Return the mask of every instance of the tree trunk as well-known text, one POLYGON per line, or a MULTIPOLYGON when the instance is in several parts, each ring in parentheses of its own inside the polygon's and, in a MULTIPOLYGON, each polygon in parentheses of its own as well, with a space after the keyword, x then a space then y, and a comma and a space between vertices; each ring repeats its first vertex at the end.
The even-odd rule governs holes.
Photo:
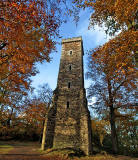
POLYGON ((115 112, 113 105, 113 98, 112 89, 111 82, 108 78, 108 86, 109 100, 110 114, 110 118, 111 132, 112 147, 112 150, 113 154, 117 154, 118 152, 118 143, 116 131, 115 120, 115 114, 114 110, 115 112))
POLYGON ((43 131, 42 142, 41 146, 41 150, 44 151, 45 147, 46 134, 47 122, 47 118, 45 118, 44 126, 43 131))
POLYGON ((118 143, 116 131, 115 120, 115 115, 113 106, 111 107, 110 108, 110 118, 111 132, 112 146, 112 148, 113 154, 117 154, 118 152, 118 143))
POLYGON ((42 125, 43 127, 41 130, 40 136, 39 139, 40 144, 42 141, 43 133, 45 120, 44 118, 42 125))
POLYGON ((10 127, 10 123, 11 119, 10 116, 6 122, 6 125, 9 129, 10 127))
POLYGON ((6 124, 9 129, 11 125, 11 123, 10 123, 12 119, 13 111, 15 109, 12 108, 11 112, 7 120, 6 124))

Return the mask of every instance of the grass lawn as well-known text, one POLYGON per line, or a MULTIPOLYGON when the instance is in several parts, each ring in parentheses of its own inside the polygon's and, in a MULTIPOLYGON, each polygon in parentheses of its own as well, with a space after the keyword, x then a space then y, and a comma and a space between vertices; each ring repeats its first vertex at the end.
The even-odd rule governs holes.
POLYGON ((0 144, 0 154, 6 154, 14 148, 14 147, 10 145, 6 145, 0 144))

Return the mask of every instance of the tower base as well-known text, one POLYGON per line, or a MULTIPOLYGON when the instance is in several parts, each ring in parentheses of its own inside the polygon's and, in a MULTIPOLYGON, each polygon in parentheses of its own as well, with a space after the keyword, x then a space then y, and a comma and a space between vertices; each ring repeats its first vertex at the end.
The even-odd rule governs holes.
POLYGON ((67 92, 59 91, 57 88, 54 92, 53 101, 53 105, 50 110, 47 117, 47 121, 46 140, 46 148, 63 149, 68 148, 78 150, 82 150, 86 156, 92 154, 92 142, 91 137, 92 139, 91 127, 90 114, 87 107, 87 101, 85 97, 85 90, 84 88, 78 91, 73 92, 72 93, 72 103, 70 107, 68 109, 65 105, 66 99, 65 99, 67 92), (78 95, 77 96, 77 97, 74 96, 78 95), (64 97, 63 95, 64 92, 64 97))

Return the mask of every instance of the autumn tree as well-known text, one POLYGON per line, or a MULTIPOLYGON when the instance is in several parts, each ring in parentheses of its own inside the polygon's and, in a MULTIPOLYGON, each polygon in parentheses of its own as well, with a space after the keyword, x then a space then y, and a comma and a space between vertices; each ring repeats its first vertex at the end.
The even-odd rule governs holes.
MULTIPOLYGON (((137 7, 137 1, 135 0, 115 0, 117 1, 111 0, 74 0, 74 2, 77 6, 77 7, 85 9, 86 8, 88 8, 92 10, 92 13, 90 19, 90 27, 93 26, 98 25, 101 27, 106 27, 106 33, 110 35, 114 35, 118 32, 122 32, 123 33, 129 38, 129 36, 133 37, 136 41, 136 36, 134 37, 132 36, 134 35, 138 35, 137 30, 138 25, 137 22, 137 16, 138 12, 137 7)), ((126 49, 126 50, 131 48, 131 50, 135 55, 135 59, 134 61, 138 62, 138 58, 136 48, 137 44, 136 42, 127 48, 126 49), (135 49, 133 51, 132 49, 135 45, 135 49)), ((120 48, 119 46, 120 50, 122 45, 123 46, 125 43, 122 36, 122 38, 120 38, 120 48)))
POLYGON ((104 120, 97 118, 92 118, 91 122, 92 130, 92 143, 94 143, 93 146, 93 151, 97 148, 95 147, 99 147, 99 149, 103 147, 103 141, 105 137, 108 133, 108 132, 107 128, 109 128, 109 121, 104 120))
POLYGON ((136 68, 135 68, 133 63, 132 62, 132 56, 131 48, 128 50, 125 49, 130 47, 135 41, 135 39, 131 38, 134 36, 128 38, 128 37, 121 33, 123 35, 119 35, 114 39, 110 40, 110 46, 108 42, 102 46, 97 48, 92 51, 90 51, 90 56, 88 64, 88 70, 87 75, 92 81, 92 83, 88 90, 89 94, 89 96, 96 96, 95 109, 101 113, 104 111, 109 113, 108 117, 109 117, 111 128, 112 143, 112 147, 113 153, 117 153, 118 151, 117 136, 115 123, 116 119, 117 116, 122 114, 125 110, 126 109, 133 108, 136 104, 135 89, 136 91, 136 68), (120 40, 123 36, 124 42, 126 39, 127 43, 127 46, 122 46, 120 51, 120 40))
POLYGON ((97 97, 97 105, 104 109, 106 112, 108 107, 110 112, 109 116, 111 125, 111 132, 112 138, 113 152, 116 153, 118 149, 117 146, 117 139, 115 123, 115 115, 116 111, 123 112, 119 107, 127 107, 132 105, 131 103, 133 98, 134 92, 136 86, 135 81, 136 74, 135 73, 136 68, 135 67, 135 59, 137 62, 137 48, 136 50, 137 42, 137 34, 138 36, 137 29, 137 2, 132 0, 116 0, 118 1, 110 0, 74 0, 74 4, 79 8, 83 8, 84 9, 89 8, 92 12, 90 19, 90 27, 97 25, 106 28, 105 32, 110 35, 115 36, 115 38, 110 40, 107 43, 100 47, 98 47, 90 53, 91 55, 89 63, 89 70, 88 74, 94 81, 93 85, 89 89, 91 96, 94 95, 97 97), (118 36, 114 35, 118 34, 118 36))
POLYGON ((48 84, 43 84, 45 85, 39 87, 41 88, 38 90, 38 95, 43 103, 45 104, 45 108, 46 108, 44 115, 45 113, 43 121, 43 130, 42 128, 43 132, 42 137, 41 150, 44 150, 45 148, 46 135, 47 121, 47 117, 50 107, 52 103, 52 97, 53 93, 51 89, 48 84))
POLYGON ((138 108, 138 106, 136 105, 132 107, 128 109, 127 108, 127 112, 126 110, 124 115, 123 113, 123 116, 118 115, 116 119, 117 129, 119 143, 120 153, 124 154, 129 155, 137 156, 137 148, 138 134, 137 127, 138 121, 136 117, 137 112, 138 108))
POLYGON ((18 123, 18 116, 22 111, 23 94, 19 92, 8 92, 10 93, 6 93, 6 96, 8 97, 4 98, 8 101, 4 103, 1 103, 0 108, 0 134, 5 140, 6 136, 11 137, 13 136, 13 132, 15 132, 15 126, 19 126, 17 125, 18 123))
POLYGON ((40 138, 40 142, 41 140, 43 141, 42 145, 44 148, 45 140, 45 133, 44 133, 46 130, 46 120, 47 114, 49 110, 50 106, 52 102, 52 95, 53 93, 51 89, 47 83, 41 86, 40 85, 38 90, 37 90, 35 95, 31 98, 29 98, 25 99, 24 104, 24 110, 23 114, 24 116, 24 120, 26 120, 26 123, 31 125, 33 127, 30 127, 37 131, 37 136, 38 134, 40 138))
POLYGON ((18 92, 22 91, 25 95, 30 86, 31 81, 30 77, 35 75, 37 72, 35 65, 36 62, 50 61, 50 56, 51 51, 55 49, 56 42, 54 41, 58 36, 58 29, 60 25, 64 18, 60 16, 63 10, 62 11, 60 4, 64 2, 56 0, 54 1, 48 0, 50 1, 41 0, 43 1, 29 0, 19 0, 9 1, 1 0, 0 3, 0 101, 0 105, 7 102, 7 97, 6 95, 10 92, 18 92))
POLYGON ((42 84, 44 85, 38 87, 38 90, 32 90, 32 92, 28 92, 28 94, 24 96, 23 97, 22 93, 16 92, 12 92, 8 94, 8 99, 9 97, 10 101, 0 106, 0 138, 4 139, 11 138, 22 139, 37 140, 41 141, 42 139, 44 125, 46 129, 46 121, 46 117, 52 101, 52 91, 48 84, 42 84))

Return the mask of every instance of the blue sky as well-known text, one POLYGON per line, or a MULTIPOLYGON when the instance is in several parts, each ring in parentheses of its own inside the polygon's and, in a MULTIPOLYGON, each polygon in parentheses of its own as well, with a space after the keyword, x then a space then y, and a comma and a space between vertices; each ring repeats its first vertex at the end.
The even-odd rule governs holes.
MULTIPOLYGON (((60 35, 62 38, 57 41, 61 42, 62 39, 66 38, 70 38, 75 37, 82 36, 83 41, 84 53, 84 73, 86 72, 87 68, 87 56, 86 54, 87 50, 94 48, 104 43, 108 40, 108 38, 105 33, 103 28, 99 28, 98 26, 95 26, 95 29, 91 28, 91 30, 88 30, 89 20, 90 14, 91 13, 87 10, 80 12, 80 19, 77 26, 76 25, 72 18, 68 18, 68 22, 64 24, 60 27, 60 35)), ((60 61, 61 51, 61 45, 57 45, 57 52, 53 52, 51 55, 52 61, 49 63, 37 64, 37 67, 40 73, 39 72, 36 76, 32 77, 33 83, 32 81, 32 86, 36 88, 36 90, 39 85, 43 85, 44 83, 48 83, 50 87, 51 87, 53 91, 56 87, 60 61)), ((90 83, 89 81, 85 79, 85 75, 84 77, 85 83, 85 88, 89 88, 88 87, 90 83)))

